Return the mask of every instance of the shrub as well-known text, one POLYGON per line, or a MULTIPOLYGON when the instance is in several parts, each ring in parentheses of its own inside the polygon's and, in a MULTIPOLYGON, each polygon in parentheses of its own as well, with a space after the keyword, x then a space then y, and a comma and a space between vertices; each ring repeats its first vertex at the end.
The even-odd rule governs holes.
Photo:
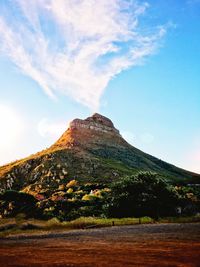
POLYGON ((36 216, 37 212, 37 210, 36 206, 37 200, 31 195, 23 192, 19 192, 14 190, 9 190, 0 195, 1 205, 1 213, 4 215, 12 217, 18 215, 16 214, 22 213, 26 215, 28 217, 32 217, 36 216))
POLYGON ((150 216, 156 218, 160 216, 170 216, 174 215, 176 206, 178 202, 178 195, 174 189, 170 186, 161 178, 157 174, 150 172, 141 172, 136 175, 129 176, 122 179, 113 184, 111 188, 111 193, 110 200, 107 205, 108 215, 115 217, 133 217, 150 216))
POLYGON ((66 187, 68 188, 77 186, 78 182, 75 180, 71 180, 71 181, 67 183, 66 187))

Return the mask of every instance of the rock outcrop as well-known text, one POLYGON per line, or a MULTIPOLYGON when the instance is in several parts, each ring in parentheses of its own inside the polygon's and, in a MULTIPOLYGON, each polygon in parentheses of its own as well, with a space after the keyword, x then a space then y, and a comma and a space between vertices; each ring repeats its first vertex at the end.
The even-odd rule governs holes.
POLYGON ((84 120, 76 119, 71 122, 69 126, 70 129, 77 129, 84 128, 86 129, 98 131, 106 133, 114 133, 119 134, 119 130, 117 130, 111 120, 97 113, 96 112, 93 116, 89 117, 84 120))
POLYGON ((51 148, 59 148, 82 147, 88 147, 92 145, 93 149, 96 144, 103 144, 108 145, 112 143, 116 144, 115 145, 120 143, 125 144, 125 140, 122 137, 119 132, 114 126, 111 120, 99 114, 96 113, 90 117, 89 117, 84 120, 78 119, 73 120, 69 125, 69 127, 67 130, 51 148))

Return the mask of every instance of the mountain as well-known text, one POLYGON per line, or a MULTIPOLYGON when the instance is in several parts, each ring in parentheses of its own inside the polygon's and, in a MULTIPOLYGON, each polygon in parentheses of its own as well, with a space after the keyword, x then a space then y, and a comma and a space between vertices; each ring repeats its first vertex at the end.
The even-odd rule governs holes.
POLYGON ((1 167, 0 170, 0 185, 1 191, 8 189, 15 189, 20 190, 27 187, 36 188, 57 188, 63 183, 74 179, 84 183, 93 182, 108 183, 123 176, 141 171, 153 171, 158 173, 168 180, 173 182, 182 181, 187 183, 191 183, 200 181, 200 175, 181 169, 143 152, 126 142, 114 126, 111 120, 99 114, 96 113, 84 120, 76 119, 71 122, 66 132, 61 136, 57 142, 47 149, 29 157, 1 167))

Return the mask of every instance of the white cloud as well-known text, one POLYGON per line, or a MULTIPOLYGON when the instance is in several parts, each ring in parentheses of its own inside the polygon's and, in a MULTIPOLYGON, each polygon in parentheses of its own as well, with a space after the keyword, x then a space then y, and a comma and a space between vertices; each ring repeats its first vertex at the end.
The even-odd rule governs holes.
POLYGON ((0 38, 1 52, 7 55, 22 72, 30 77, 37 82, 44 91, 52 98, 60 94, 64 94, 89 107, 94 110, 98 108, 101 95, 102 95, 110 80, 122 71, 130 67, 141 63, 144 58, 154 53, 158 46, 158 40, 164 35, 166 31, 165 27, 158 27, 152 31, 152 29, 140 29, 138 20, 145 12, 148 7, 147 3, 134 0, 103 0, 99 1, 93 0, 36 0, 32 1, 20 0, 13 0, 11 4, 6 6, 0 5, 0 38))
POLYGON ((131 144, 132 144, 133 146, 136 141, 135 135, 133 133, 129 131, 122 131, 121 134, 124 139, 131 144))
POLYGON ((139 136, 133 134, 132 132, 128 131, 122 131, 122 133, 121 133, 124 139, 131 144, 135 146, 141 147, 141 145, 145 145, 152 144, 154 141, 154 136, 152 134, 148 133, 144 133, 140 135, 137 135, 139 136))
POLYGON ((154 136, 152 134, 148 133, 143 133, 140 137, 141 141, 145 144, 150 144, 154 142, 154 136))
POLYGON ((25 125, 24 120, 22 116, 16 109, 5 104, 0 103, 0 123, 1 127, 0 132, 0 165, 4 164, 11 160, 16 159, 19 153, 20 153, 24 154, 20 146, 20 152, 19 151, 18 143, 22 141, 24 136, 25 129, 25 125))
POLYGON ((24 129, 24 124, 22 120, 20 115, 12 108, 6 105, 0 104, 0 123, 1 127, 0 132, 0 146, 2 154, 8 149, 12 148, 19 140, 24 129))
POLYGON ((63 132, 67 130, 68 126, 67 124, 66 126, 66 122, 52 122, 48 119, 47 118, 43 118, 38 124, 38 132, 42 137, 51 139, 55 141, 56 139, 60 137, 63 132))

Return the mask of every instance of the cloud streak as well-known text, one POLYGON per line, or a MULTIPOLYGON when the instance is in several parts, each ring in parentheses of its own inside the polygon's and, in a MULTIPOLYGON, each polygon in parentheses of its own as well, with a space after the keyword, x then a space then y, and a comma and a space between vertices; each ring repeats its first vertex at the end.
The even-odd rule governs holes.
POLYGON ((159 41, 166 32, 165 27, 144 28, 140 27, 139 20, 145 13, 148 7, 148 3, 143 3, 132 0, 103 0, 99 1, 93 0, 71 0, 67 1, 63 0, 36 0, 32 1, 20 0, 15 0, 6 2, 6 5, 3 1, 0 5, 0 52, 8 56, 13 63, 26 75, 34 79, 49 97, 54 98, 58 95, 63 94, 68 96, 80 103, 94 110, 99 108, 100 99, 110 80, 124 70, 133 66, 140 64, 144 58, 154 53, 159 45, 159 41))
POLYGON ((63 122, 52 122, 47 119, 48 118, 42 118, 38 124, 38 133, 44 138, 49 138, 53 140, 54 141, 61 136, 62 133, 69 127, 63 122))

